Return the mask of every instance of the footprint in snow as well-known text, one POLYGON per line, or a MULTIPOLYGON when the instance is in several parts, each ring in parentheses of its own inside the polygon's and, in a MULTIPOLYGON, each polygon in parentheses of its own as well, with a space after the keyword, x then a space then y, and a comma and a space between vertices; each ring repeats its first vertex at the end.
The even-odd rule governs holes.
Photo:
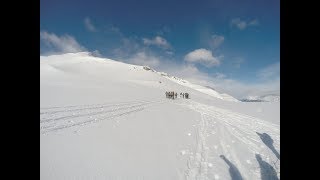
POLYGON ((182 150, 180 151, 181 155, 185 155, 186 154, 186 150, 182 150))

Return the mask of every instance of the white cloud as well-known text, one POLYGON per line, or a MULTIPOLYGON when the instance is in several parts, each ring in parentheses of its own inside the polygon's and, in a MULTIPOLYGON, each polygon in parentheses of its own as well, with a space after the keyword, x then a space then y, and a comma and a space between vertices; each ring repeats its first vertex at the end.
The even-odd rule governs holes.
POLYGON ((184 60, 190 63, 199 63, 204 65, 208 67, 217 66, 221 63, 220 62, 218 58, 214 57, 211 51, 206 49, 202 49, 204 48, 200 49, 197 49, 189 53, 185 56, 184 60))
POLYGON ((212 35, 209 41, 209 46, 213 49, 214 49, 220 46, 224 41, 224 36, 216 35, 212 35))
POLYGON ((86 17, 84 20, 84 24, 87 30, 92 32, 96 32, 98 30, 96 28, 92 23, 90 19, 91 18, 86 17))
POLYGON ((82 46, 76 41, 74 37, 71 36, 66 34, 66 35, 57 36, 57 35, 53 33, 49 33, 45 31, 41 31, 40 34, 40 39, 49 49, 50 47, 50 51, 57 52, 66 53, 75 52, 86 51, 86 48, 82 46))
POLYGON ((149 66, 153 68, 157 67, 160 63, 160 59, 159 59, 156 57, 152 55, 145 52, 139 52, 135 54, 134 55, 126 61, 129 63, 130 63, 138 65, 145 65, 149 66))
POLYGON ((232 18, 230 25, 231 23, 231 27, 235 26, 236 27, 241 30, 243 30, 247 28, 249 26, 255 26, 259 25, 259 23, 257 19, 255 19, 249 22, 244 21, 246 20, 242 20, 239 18, 234 18, 233 20, 232 18))
POLYGON ((153 45, 166 49, 170 49, 171 47, 171 46, 166 39, 165 39, 160 36, 157 36, 152 39, 144 38, 142 39, 144 44, 147 45, 153 45))

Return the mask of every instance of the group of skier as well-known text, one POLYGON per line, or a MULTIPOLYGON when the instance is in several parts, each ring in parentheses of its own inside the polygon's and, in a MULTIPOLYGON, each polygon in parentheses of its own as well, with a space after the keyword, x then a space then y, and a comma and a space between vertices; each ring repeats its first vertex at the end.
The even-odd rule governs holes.
POLYGON ((166 94, 166 98, 169 98, 173 99, 177 98, 177 93, 173 91, 168 92, 164 93, 166 94))
POLYGON ((182 96, 184 98, 188 99, 189 98, 189 94, 187 93, 180 93, 180 98, 182 96))
MULTIPOLYGON (((168 98, 173 99, 177 98, 177 94, 178 96, 177 92, 171 91, 168 92, 168 91, 165 93, 167 99, 168 98)), ((184 98, 188 99, 189 98, 189 94, 187 93, 180 93, 180 99, 181 97, 184 98)))

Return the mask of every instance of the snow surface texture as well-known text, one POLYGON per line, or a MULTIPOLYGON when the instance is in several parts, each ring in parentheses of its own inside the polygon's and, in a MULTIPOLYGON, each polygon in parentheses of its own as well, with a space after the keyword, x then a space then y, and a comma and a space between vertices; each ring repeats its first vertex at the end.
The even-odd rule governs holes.
POLYGON ((112 60, 93 57, 86 53, 71 53, 63 55, 40 56, 40 166, 40 176, 42 180, 71 179, 164 179, 168 180, 187 179, 276 179, 280 178, 280 102, 240 102, 231 96, 218 93, 212 89, 196 85, 184 80, 140 66, 127 64, 112 60), (165 91, 178 91, 178 98, 174 100, 165 98, 165 91), (180 98, 180 92, 186 92, 190 93, 190 99, 180 98))

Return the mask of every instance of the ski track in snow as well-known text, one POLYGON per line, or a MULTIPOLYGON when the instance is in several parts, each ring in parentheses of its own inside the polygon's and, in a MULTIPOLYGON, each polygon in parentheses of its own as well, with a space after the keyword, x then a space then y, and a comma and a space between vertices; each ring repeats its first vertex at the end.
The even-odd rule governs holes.
POLYGON ((201 117, 198 121, 196 139, 196 147, 186 151, 189 156, 187 163, 187 168, 185 172, 185 179, 189 180, 226 179, 232 178, 227 176, 222 177, 221 172, 227 172, 224 174, 228 174, 228 168, 219 156, 224 155, 237 167, 243 179, 261 179, 260 174, 260 169, 255 158, 255 154, 260 154, 264 160, 274 167, 277 172, 279 179, 280 177, 280 160, 277 159, 268 147, 264 144, 256 133, 256 132, 269 134, 274 140, 274 146, 278 151, 280 148, 280 126, 254 117, 213 106, 209 106, 189 100, 181 103, 174 103, 180 105, 185 106, 200 113, 201 117), (251 160, 245 159, 241 154, 237 154, 239 146, 246 149, 246 153, 251 153, 251 160), (211 138, 217 139, 218 143, 214 147, 209 147, 208 142, 211 138), (252 168, 244 168, 249 165, 252 168), (255 164, 250 163, 252 162, 256 162, 255 164), (223 169, 225 165, 227 168, 223 169))
MULTIPOLYGON (((225 155, 238 169, 243 179, 260 179, 260 171, 257 163, 250 163, 256 161, 253 155, 259 154, 276 169, 280 178, 280 163, 260 139, 256 132, 264 132, 269 134, 274 140, 274 147, 279 150, 280 148, 280 133, 279 126, 263 120, 243 114, 224 109, 195 102, 191 100, 186 101, 168 101, 172 103, 183 106, 200 113, 200 117, 197 121, 195 137, 196 141, 196 146, 191 149, 183 150, 182 155, 188 155, 187 167, 184 173, 184 179, 189 180, 229 179, 231 177, 224 175, 228 173, 228 167, 218 155, 225 155), (252 159, 244 159, 238 154, 236 142, 242 144, 252 155, 252 159), (211 137, 218 137, 218 143, 213 146, 209 143, 211 137), (248 163, 252 168, 245 168, 248 163)), ((40 108, 40 134, 46 134, 70 128, 86 126, 93 123, 97 123, 105 120, 109 120, 141 111, 150 106, 165 101, 130 101, 126 102, 95 104, 40 108)))
POLYGON ((122 116, 141 111, 150 106, 162 101, 129 101, 129 102, 101 104, 82 105, 74 106, 52 107, 40 108, 40 133, 45 134, 68 128, 80 126, 84 126, 88 125, 92 123, 97 123, 106 120, 110 120, 122 116))

